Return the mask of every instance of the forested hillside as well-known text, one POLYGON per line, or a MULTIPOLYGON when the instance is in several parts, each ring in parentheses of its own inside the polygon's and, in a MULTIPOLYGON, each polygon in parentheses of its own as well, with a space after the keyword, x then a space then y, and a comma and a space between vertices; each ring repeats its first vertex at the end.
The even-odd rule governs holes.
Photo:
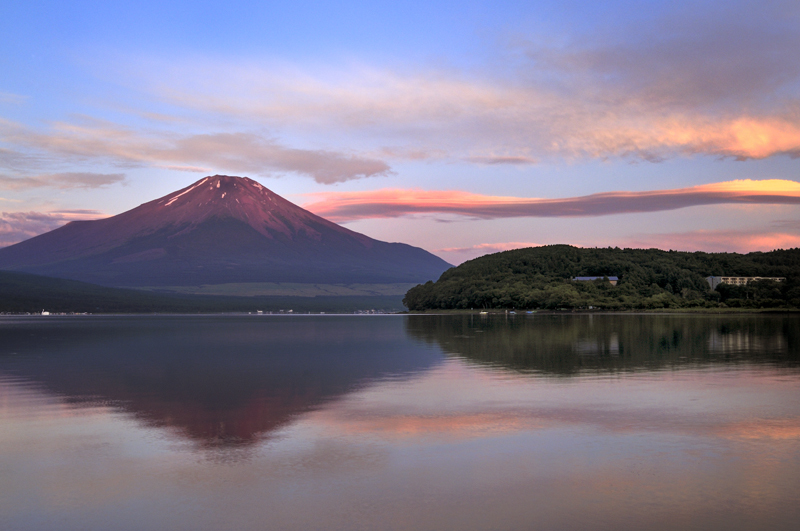
POLYGON ((578 308, 621 309, 643 309, 697 307, 800 307, 800 249, 781 250, 744 254, 665 251, 654 249, 578 248, 566 245, 552 245, 503 252, 485 256, 469 261, 442 274, 438 281, 416 286, 408 292, 403 302, 412 311, 431 309, 486 309, 495 308, 538 309, 578 308), (786 277, 786 282, 759 281, 741 287, 721 285, 713 292, 704 277, 728 275, 786 277), (614 287, 606 280, 583 282, 571 281, 575 276, 619 276, 619 283, 614 287))

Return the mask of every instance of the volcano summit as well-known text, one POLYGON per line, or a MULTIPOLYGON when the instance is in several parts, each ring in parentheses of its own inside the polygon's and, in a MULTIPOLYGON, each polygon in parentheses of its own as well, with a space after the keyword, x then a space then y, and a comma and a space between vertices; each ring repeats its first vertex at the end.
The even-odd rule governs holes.
POLYGON ((416 283, 435 279, 451 265, 426 251, 406 244, 382 242, 342 227, 302 209, 248 178, 216 175, 202 179, 190 186, 110 218, 90 221, 75 221, 49 232, 0 250, 0 269, 19 271, 119 287, 193 286, 236 283, 312 283, 333 284, 416 283))

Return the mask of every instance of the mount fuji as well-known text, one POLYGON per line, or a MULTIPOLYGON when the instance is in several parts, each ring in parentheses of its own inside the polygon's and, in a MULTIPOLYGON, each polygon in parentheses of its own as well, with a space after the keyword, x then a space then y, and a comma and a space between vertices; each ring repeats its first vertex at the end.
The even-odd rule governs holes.
POLYGON ((216 175, 204 178, 187 187, 115 216, 93 221, 74 221, 54 230, 0 250, 0 269, 24 272, 118 287, 194 286, 239 283, 294 283, 343 284, 418 283, 436 279, 451 265, 427 251, 406 244, 382 242, 345 228, 302 209, 249 178, 216 175))

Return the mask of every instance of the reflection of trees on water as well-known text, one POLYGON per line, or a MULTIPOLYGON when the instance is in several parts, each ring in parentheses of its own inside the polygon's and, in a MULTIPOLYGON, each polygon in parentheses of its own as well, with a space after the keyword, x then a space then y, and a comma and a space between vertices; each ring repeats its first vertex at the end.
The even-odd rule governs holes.
POLYGON ((599 372, 642 369, 649 370, 712 363, 765 363, 795 367, 800 366, 800 318, 791 316, 634 315, 504 315, 410 316, 407 321, 408 334, 427 343, 439 345, 446 352, 479 362, 507 367, 518 371, 568 375, 595 371, 599 372))
POLYGON ((490 316, 421 316, 374 318, 335 317, 317 318, 227 318, 211 317, 36 319, 0 323, 0 372, 34 382, 72 404, 110 404, 149 425, 168 427, 205 448, 248 447, 290 424, 296 416, 322 406, 386 375, 411 375, 435 365, 440 359, 439 349, 474 361, 530 372, 563 375, 591 372, 679 367, 690 364, 755 362, 800 368, 800 319, 793 317, 661 316, 646 315, 490 316), (437 347, 422 348, 408 336, 437 347))
POLYGON ((440 360, 440 356, 407 340, 401 318, 351 318, 259 317, 246 318, 194 317, 62 319, 4 323, 0 327, 0 372, 35 382, 73 404, 104 404, 120 408, 149 425, 168 427, 205 447, 221 448, 251 445, 290 423, 298 415, 318 407, 387 374, 401 375, 423 370, 440 360))

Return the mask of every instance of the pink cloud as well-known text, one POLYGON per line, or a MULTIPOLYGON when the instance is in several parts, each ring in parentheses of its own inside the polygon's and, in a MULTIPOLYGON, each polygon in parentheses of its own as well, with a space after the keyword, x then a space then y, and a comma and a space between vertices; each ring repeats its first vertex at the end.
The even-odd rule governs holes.
POLYGON ((457 265, 465 261, 470 260, 488 254, 515 249, 532 247, 536 247, 543 244, 530 242, 504 242, 500 243, 483 243, 465 247, 453 247, 437 249, 430 251, 452 264, 457 265))
POLYGON ((530 247, 534 247, 542 245, 538 243, 524 242, 505 242, 501 243, 485 243, 464 247, 457 247, 437 249, 433 252, 454 253, 470 253, 474 251, 488 251, 492 252, 503 251, 514 249, 530 247))
POLYGON ((650 234, 638 235, 625 240, 624 247, 671 249, 683 251, 726 252, 736 252, 743 253, 800 247, 800 235, 783 232, 753 232, 730 230, 699 230, 690 232, 674 233, 650 234))
POLYGON ((319 215, 338 222, 375 218, 389 218, 422 213, 447 213, 483 219, 519 217, 585 217, 627 213, 653 212, 678 209, 693 206, 719 204, 800 204, 800 183, 786 180, 739 180, 685 188, 636 192, 617 191, 567 198, 554 199, 489 196, 454 190, 436 191, 391 189, 357 192, 325 192, 310 195, 318 199, 303 206, 319 215))
MULTIPOLYGON (((800 73, 800 61, 793 56, 800 43, 797 31, 756 25, 750 16, 740 31, 732 31, 728 21, 716 20, 712 27, 700 27, 684 19, 677 26, 664 22, 658 37, 637 27, 595 39, 552 46, 518 42, 519 62, 509 66, 505 77, 490 67, 472 72, 436 68, 399 71, 385 68, 348 64, 315 67, 225 59, 221 60, 149 59, 135 78, 144 89, 182 109, 186 107, 229 119, 303 133, 353 135, 374 150, 389 144, 398 156, 426 151, 479 164, 529 164, 541 160, 623 157, 655 161, 683 155, 702 154, 743 159, 800 154, 800 123, 797 112, 796 84, 800 73)), ((124 61, 127 76, 135 61, 124 61)))

